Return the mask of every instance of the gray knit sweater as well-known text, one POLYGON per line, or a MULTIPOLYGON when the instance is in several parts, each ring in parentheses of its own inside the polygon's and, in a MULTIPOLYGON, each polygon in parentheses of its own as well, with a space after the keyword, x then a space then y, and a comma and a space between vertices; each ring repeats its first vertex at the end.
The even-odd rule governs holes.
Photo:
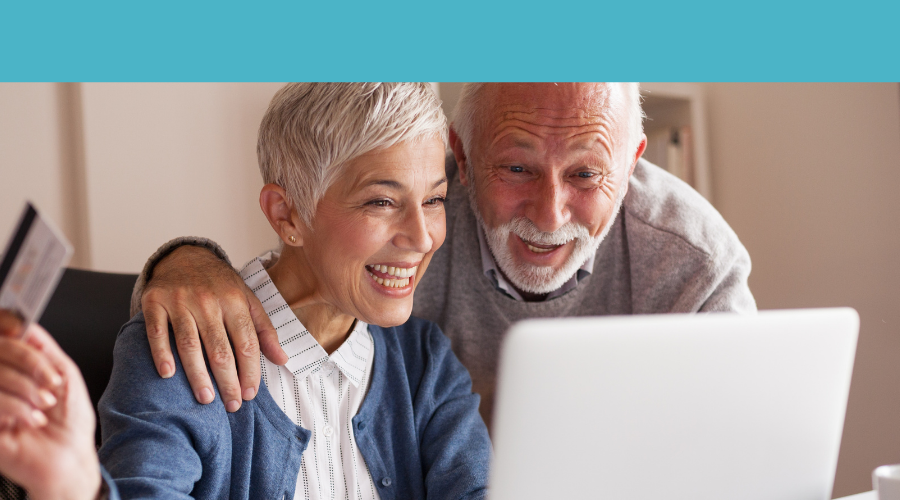
MULTIPOLYGON (((516 301, 497 289, 483 273, 475 218, 451 157, 447 166, 450 183, 446 207, 447 237, 443 247, 436 252, 426 275, 417 287, 413 314, 437 323, 451 340, 455 353, 471 373, 474 390, 482 396, 481 412, 490 429, 498 357, 503 336, 511 324, 524 318, 545 317, 729 311, 748 312, 757 310, 747 282, 751 267, 749 255, 735 234, 717 211, 701 196, 686 184, 650 163, 640 159, 635 169, 622 209, 609 233, 598 249, 592 274, 581 280, 573 290, 559 297, 543 302, 516 301)), ((199 244, 225 255, 214 243, 198 239, 177 239, 166 244, 150 259, 135 289, 132 306, 139 306, 143 283, 158 258, 181 244, 199 244)))

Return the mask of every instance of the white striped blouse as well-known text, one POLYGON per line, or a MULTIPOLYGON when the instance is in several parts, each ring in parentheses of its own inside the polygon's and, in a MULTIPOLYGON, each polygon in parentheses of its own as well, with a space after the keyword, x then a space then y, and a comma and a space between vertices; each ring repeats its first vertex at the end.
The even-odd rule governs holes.
POLYGON ((272 263, 272 254, 267 254, 248 263, 241 272, 242 278, 259 299, 276 329, 281 346, 290 358, 284 366, 275 365, 263 356, 261 360, 263 380, 276 403, 293 422, 313 433, 307 448, 303 453, 294 498, 316 500, 378 500, 378 496, 370 473, 356 443, 351 421, 358 411, 369 387, 373 361, 374 344, 366 323, 357 320, 348 338, 330 357, 297 318, 274 285, 262 263, 272 263))

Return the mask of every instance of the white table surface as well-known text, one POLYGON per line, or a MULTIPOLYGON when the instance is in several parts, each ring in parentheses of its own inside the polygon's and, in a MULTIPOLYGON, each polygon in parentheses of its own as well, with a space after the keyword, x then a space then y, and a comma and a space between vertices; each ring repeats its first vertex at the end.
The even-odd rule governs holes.
POLYGON ((874 491, 871 491, 840 498, 835 500, 878 500, 877 493, 874 491))

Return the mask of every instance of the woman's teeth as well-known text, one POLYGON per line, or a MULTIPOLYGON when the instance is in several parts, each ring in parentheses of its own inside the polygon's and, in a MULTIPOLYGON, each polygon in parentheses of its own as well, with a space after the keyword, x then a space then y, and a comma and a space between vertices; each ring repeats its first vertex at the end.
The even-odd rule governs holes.
POLYGON ((374 274, 370 273, 369 274, 377 283, 386 287, 401 288, 409 285, 409 278, 399 279, 384 279, 377 277, 374 274))
POLYGON ((409 285, 411 276, 415 275, 418 267, 406 268, 402 268, 383 265, 374 265, 370 268, 378 272, 392 276, 395 278, 382 278, 369 271, 369 276, 380 285, 393 288, 402 288, 409 285))
POLYGON ((382 265, 373 265, 371 269, 399 278, 406 278, 414 275, 418 267, 406 268, 394 267, 390 266, 382 265))

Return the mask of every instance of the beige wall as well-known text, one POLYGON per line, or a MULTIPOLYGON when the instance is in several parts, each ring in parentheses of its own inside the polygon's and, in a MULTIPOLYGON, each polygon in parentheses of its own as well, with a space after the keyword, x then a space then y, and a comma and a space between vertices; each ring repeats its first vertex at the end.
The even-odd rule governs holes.
POLYGON ((71 237, 71 230, 64 212, 62 155, 60 141, 58 84, 48 83, 35 84, 17 83, 0 83, 0 241, 3 246, 18 217, 26 199, 31 200, 37 205, 71 237))
MULTIPOLYGON (((900 208, 900 98, 898 84, 705 84, 714 202, 750 251, 754 266, 750 283, 761 309, 850 305, 862 314, 861 335, 835 489, 836 497, 870 489, 869 473, 877 465, 900 461, 900 312, 900 234, 896 221, 900 208)), ((254 152, 256 127, 277 84, 0 84, 0 236, 8 233, 25 197, 32 199, 69 234, 80 251, 82 267, 136 273, 151 252, 170 237, 188 234, 206 235, 222 243, 238 264, 276 242, 256 203, 259 181, 254 152)), ((441 96, 452 105, 460 85, 441 85, 441 96)))
POLYGON ((871 470, 881 464, 900 463, 900 241, 900 104, 900 89, 896 83, 879 84, 706 84, 714 202, 749 250, 753 263, 750 285, 761 309, 836 306, 853 306, 861 315, 861 331, 835 487, 836 497, 871 489, 871 470))
POLYGON ((204 235, 221 242, 237 265, 278 242, 258 208, 258 193, 261 186, 255 155, 256 129, 271 97, 282 84, 112 84, 92 83, 84 84, 0 84, 0 234, 9 234, 24 200, 28 198, 61 227, 77 248, 73 265, 97 270, 136 273, 159 244, 180 235, 204 235))
POLYGON ((282 84, 83 84, 85 151, 89 205, 90 237, 94 268, 137 273, 148 256, 164 241, 182 235, 204 235, 221 242, 237 266, 278 242, 258 207, 258 194, 262 185, 255 154, 256 130, 271 97, 282 84))

